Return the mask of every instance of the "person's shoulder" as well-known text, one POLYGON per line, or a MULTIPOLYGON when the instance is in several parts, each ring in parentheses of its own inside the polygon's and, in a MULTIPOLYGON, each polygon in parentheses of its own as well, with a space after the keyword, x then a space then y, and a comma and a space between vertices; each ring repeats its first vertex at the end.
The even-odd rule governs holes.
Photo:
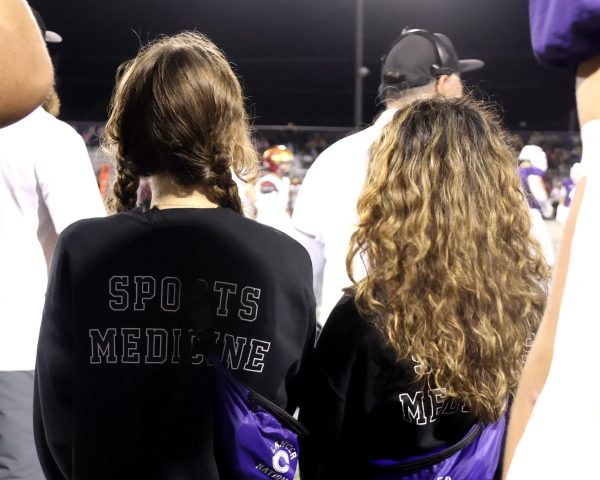
POLYGON ((58 142, 67 139, 75 139, 79 142, 83 142, 83 139, 71 125, 59 119, 42 109, 36 109, 36 120, 44 129, 49 139, 53 139, 58 142))
POLYGON ((365 338, 365 335, 372 330, 372 326, 369 321, 363 318, 356 307, 353 296, 348 294, 344 294, 333 309, 330 314, 325 324, 323 331, 326 335, 340 338, 343 336, 349 336, 354 338, 358 341, 365 338))
POLYGON ((309 256, 305 249, 299 242, 289 235, 275 228, 239 214, 229 209, 222 209, 221 213, 224 221, 231 224, 231 228, 242 233, 243 237, 248 239, 251 244, 266 246, 271 250, 275 249, 279 253, 280 248, 302 256, 309 256))
POLYGON ((322 184, 331 181, 345 174, 352 176, 356 168, 361 168, 365 161, 368 149, 373 139, 372 127, 367 128, 352 134, 337 141, 320 153, 308 170, 300 189, 300 193, 295 208, 302 208, 307 201, 308 196, 307 191, 311 191, 310 196, 316 198, 325 191, 322 184))
POLYGON ((255 220, 244 217, 242 217, 244 222, 248 227, 253 229, 256 233, 264 238, 265 244, 278 249, 282 249, 304 260, 308 260, 310 263, 310 258, 305 248, 295 239, 286 233, 268 225, 260 223, 255 220))
POLYGON ((129 230, 129 226, 133 226, 138 220, 136 212, 130 211, 102 217, 86 218, 78 220, 72 223, 63 230, 60 235, 64 242, 68 243, 73 242, 79 243, 85 237, 97 240, 110 234, 110 232, 116 232, 125 233, 129 230))
POLYGON ((324 150, 317 158, 314 162, 333 161, 337 160, 339 161, 346 162, 352 158, 361 157, 356 153, 359 153, 361 149, 367 149, 369 145, 369 140, 374 127, 371 126, 349 135, 335 142, 324 150), (359 152, 357 152, 357 147, 359 152))

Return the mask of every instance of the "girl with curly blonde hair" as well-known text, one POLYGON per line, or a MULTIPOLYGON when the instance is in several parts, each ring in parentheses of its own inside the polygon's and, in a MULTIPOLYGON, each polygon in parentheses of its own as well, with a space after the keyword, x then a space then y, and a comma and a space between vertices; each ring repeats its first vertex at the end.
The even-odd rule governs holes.
POLYGON ((416 101, 400 109, 371 149, 366 183, 358 202, 359 223, 346 260, 350 278, 357 257, 367 265, 367 277, 355 282, 330 316, 317 345, 310 393, 301 409, 301 419, 312 433, 302 457, 306 478, 323 478, 342 471, 353 478, 375 478, 384 471, 391 478, 398 478, 415 468, 415 458, 429 470, 425 478, 454 477, 448 462, 461 469, 461 480, 493 478, 497 466, 508 398, 513 394, 521 371, 526 346, 541 319, 546 301, 548 270, 537 242, 531 236, 529 215, 516 171, 517 161, 508 136, 489 109, 469 98, 455 99, 435 97, 416 101), (474 450, 479 455, 463 458, 474 450))

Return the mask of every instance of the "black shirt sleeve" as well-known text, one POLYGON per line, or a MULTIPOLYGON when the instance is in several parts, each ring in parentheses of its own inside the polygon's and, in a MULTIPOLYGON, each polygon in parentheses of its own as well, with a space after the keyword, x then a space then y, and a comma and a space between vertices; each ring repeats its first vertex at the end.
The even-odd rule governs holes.
POLYGON ((52 480, 61 480, 72 478, 71 470, 73 423, 72 417, 73 407, 73 331, 71 305, 71 288, 69 274, 69 261, 61 236, 56 248, 50 273, 38 345, 36 365, 34 399, 34 431, 36 446, 42 468, 47 479, 52 480))

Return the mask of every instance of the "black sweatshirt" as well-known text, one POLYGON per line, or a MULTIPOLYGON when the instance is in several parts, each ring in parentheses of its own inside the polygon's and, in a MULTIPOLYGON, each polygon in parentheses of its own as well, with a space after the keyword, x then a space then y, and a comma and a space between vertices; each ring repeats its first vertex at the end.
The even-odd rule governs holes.
POLYGON ((219 463, 219 449, 227 446, 215 445, 212 418, 212 369, 208 354, 216 354, 241 381, 279 406, 291 412, 295 408, 298 371, 313 345, 315 328, 311 265, 307 252, 287 235, 244 218, 227 208, 151 210, 138 209, 103 219, 83 220, 66 229, 60 237, 51 270, 38 348, 34 413, 36 444, 47 479, 118 480, 186 479, 203 480, 227 478, 226 467, 219 463))
POLYGON ((332 312, 319 338, 314 356, 308 369, 300 409, 300 420, 310 433, 306 441, 301 443, 300 466, 303 480, 349 478, 369 478, 366 472, 368 460, 400 460, 453 445, 466 435, 476 421, 460 403, 445 397, 442 389, 429 389, 415 382, 415 370, 419 366, 411 360, 397 360, 397 355, 379 330, 370 322, 360 317, 352 298, 345 295, 332 312))

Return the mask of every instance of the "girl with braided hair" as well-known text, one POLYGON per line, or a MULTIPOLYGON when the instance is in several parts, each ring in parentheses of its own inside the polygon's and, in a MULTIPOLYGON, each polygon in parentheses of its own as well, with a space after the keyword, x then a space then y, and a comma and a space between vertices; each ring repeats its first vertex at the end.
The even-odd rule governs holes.
MULTIPOLYGON (((240 84, 222 52, 200 33, 184 33, 158 40, 143 48, 137 57, 120 68, 106 128, 106 144, 115 150, 117 176, 107 205, 114 214, 108 218, 78 222, 66 230, 60 238, 52 267, 38 347, 35 417, 37 450, 47 479, 200 479, 241 478, 236 448, 238 430, 248 437, 248 429, 238 429, 240 405, 233 407, 221 401, 220 371, 252 392, 252 410, 264 404, 291 425, 297 397, 296 386, 305 355, 314 345, 315 323, 310 259, 302 247, 288 236, 244 217, 233 175, 249 178, 257 171, 257 156, 252 146, 240 84), (136 205, 136 193, 141 177, 149 182, 152 193, 150 208, 136 205)), ((275 468, 293 477, 297 453, 288 441, 268 447, 269 458, 259 465, 248 462, 242 466, 254 472, 275 468)))
POLYGON ((311 433, 302 452, 303 478, 381 478, 401 480, 441 479, 490 480, 497 475, 508 399, 516 389, 528 340, 536 330, 545 305, 548 271, 539 245, 529 233, 531 223, 516 170, 516 155, 495 116, 470 98, 454 99, 440 97, 417 100, 398 110, 370 151, 367 178, 358 202, 359 223, 347 256, 347 269, 351 279, 355 260, 363 258, 368 276, 355 282, 331 313, 317 344, 310 388, 301 404, 300 417, 311 433))

